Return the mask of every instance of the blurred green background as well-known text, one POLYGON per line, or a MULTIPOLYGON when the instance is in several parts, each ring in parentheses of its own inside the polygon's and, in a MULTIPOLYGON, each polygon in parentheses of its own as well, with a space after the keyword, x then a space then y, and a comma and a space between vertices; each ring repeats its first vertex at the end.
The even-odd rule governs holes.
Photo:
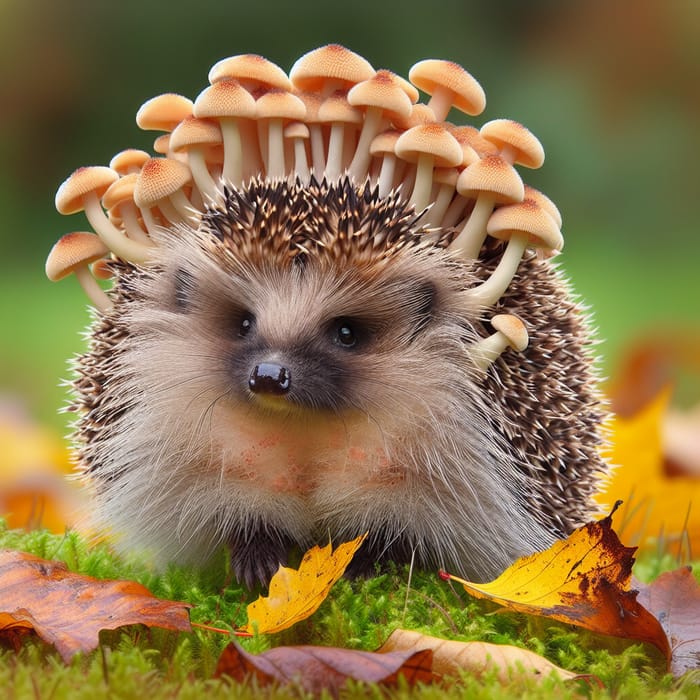
MULTIPOLYGON (((86 301, 73 279, 52 285, 42 274, 46 254, 59 235, 86 227, 82 216, 62 217, 52 207, 56 187, 79 165, 106 164, 114 153, 130 145, 150 150, 154 134, 138 131, 133 118, 138 108, 148 97, 171 90, 194 98, 207 83, 208 67, 224 56, 247 52, 260 53, 288 69, 300 54, 325 43, 340 42, 365 56, 376 67, 387 67, 405 76, 413 63, 426 57, 447 58, 463 64, 487 91, 487 111, 472 124, 506 116, 525 123, 543 142, 548 157, 542 171, 522 171, 525 181, 550 194, 563 213, 566 248, 559 260, 592 310, 601 335, 605 369, 613 371, 626 347, 644 334, 661 340, 671 334, 700 332, 700 239, 697 213, 700 143, 700 3, 693 0, 590 0, 572 3, 553 0, 467 2, 325 3, 267 1, 247 4, 223 0, 200 0, 195 5, 162 1, 0 0, 0 201, 3 254, 0 258, 0 398, 24 402, 34 417, 63 428, 55 410, 66 400, 58 378, 69 376, 65 360, 81 348, 80 330, 87 324, 86 301)), ((681 382, 681 399, 692 400, 690 384, 681 382)))

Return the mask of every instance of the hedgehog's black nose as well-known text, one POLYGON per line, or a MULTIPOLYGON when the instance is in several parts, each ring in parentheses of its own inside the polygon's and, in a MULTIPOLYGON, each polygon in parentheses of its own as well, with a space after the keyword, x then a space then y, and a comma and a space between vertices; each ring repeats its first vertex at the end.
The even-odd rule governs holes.
POLYGON ((280 395, 287 393, 291 386, 291 373, 289 369, 278 364, 272 363, 262 363, 255 366, 249 378, 248 383, 250 390, 257 393, 280 395))

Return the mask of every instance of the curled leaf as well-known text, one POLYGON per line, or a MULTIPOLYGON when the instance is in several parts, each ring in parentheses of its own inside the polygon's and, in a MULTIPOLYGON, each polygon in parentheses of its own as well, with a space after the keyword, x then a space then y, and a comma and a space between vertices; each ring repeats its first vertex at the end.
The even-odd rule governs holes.
POLYGON ((277 632, 287 628, 313 614, 327 596, 333 585, 341 578, 354 554, 367 536, 363 535, 354 540, 340 545, 333 551, 331 544, 321 548, 316 546, 305 553, 298 570, 281 566, 270 581, 268 596, 261 596, 247 607, 248 622, 240 631, 259 634, 277 632))
POLYGON ((411 630, 396 629, 378 651, 383 652, 408 651, 430 649, 433 655, 433 672, 441 676, 453 676, 462 671, 467 671, 478 676, 495 669, 499 680, 503 683, 511 682, 514 677, 528 676, 539 680, 554 675, 563 680, 576 679, 576 674, 556 666, 540 655, 518 647, 480 642, 462 642, 443 639, 422 634, 411 630))
POLYGON ((519 559, 494 581, 483 584, 472 583, 450 576, 454 580, 461 582, 467 592, 476 597, 492 600, 511 610, 543 616, 580 626, 598 633, 648 642, 660 649, 664 655, 669 656, 669 646, 667 638, 657 619, 638 603, 636 591, 630 590, 634 548, 624 547, 611 526, 612 514, 599 521, 589 523, 574 531, 567 539, 555 542, 549 549, 519 559))

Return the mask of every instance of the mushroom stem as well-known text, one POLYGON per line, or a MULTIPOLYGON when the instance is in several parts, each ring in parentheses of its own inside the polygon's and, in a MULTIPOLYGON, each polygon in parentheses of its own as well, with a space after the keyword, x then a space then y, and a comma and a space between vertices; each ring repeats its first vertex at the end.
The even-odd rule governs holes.
POLYGON ((149 238, 147 234, 141 227, 138 221, 137 209, 133 201, 125 201, 120 205, 119 209, 128 237, 134 240, 142 243, 146 245, 150 244, 149 238))
POLYGON ((153 247, 128 238, 108 220, 102 208, 96 192, 91 192, 82 197, 86 215, 91 225, 107 247, 116 255, 125 260, 138 263, 145 262, 149 257, 153 247))
POLYGON ((235 186, 239 186, 242 182, 243 176, 242 172, 243 168, 242 150, 241 137, 237 122, 234 118, 229 118, 221 117, 220 121, 224 150, 223 179, 235 186))
POLYGON ((464 259, 477 259, 487 235, 487 222, 494 209, 495 198, 491 194, 484 192, 477 197, 474 207, 461 231, 450 245, 450 249, 457 250, 464 259))
POLYGON ((426 218, 427 222, 436 225, 443 225, 443 220, 447 211, 455 191, 454 186, 449 184, 441 184, 439 188, 433 204, 426 218))
POLYGON ((192 224, 196 222, 198 218, 194 206, 181 189, 179 189, 169 196, 169 200, 174 205, 175 209, 182 219, 192 224))
POLYGON ((377 136, 381 129, 382 123, 382 109, 378 107, 370 107, 366 110, 365 117, 355 153, 349 168, 349 176, 360 183, 367 175, 371 158, 370 147, 372 140, 377 136))
POLYGON ((529 234, 517 232, 511 236, 504 252, 496 268, 488 279, 482 284, 469 290, 469 296, 478 304, 489 306, 495 303, 505 291, 514 277, 526 248, 529 238, 529 234))
POLYGON ((450 111, 455 94, 453 91, 443 86, 436 85, 427 106, 433 111, 436 121, 441 122, 445 120, 450 111))
POLYGON ((337 179, 340 175, 342 171, 343 145, 345 130, 345 125, 340 122, 334 122, 331 127, 328 151, 328 156, 325 169, 326 180, 331 181, 337 179))
POLYGON ((293 140, 294 146, 294 176, 299 178, 300 181, 304 184, 308 184, 310 179, 310 174, 305 144, 303 138, 296 138, 293 140))
POLYGON ((268 138, 267 177, 271 179, 282 179, 285 175, 285 161, 284 150, 283 123, 282 119, 276 118, 268 120, 268 138))
POLYGON ((397 159, 395 155, 391 153, 386 153, 383 158, 378 181, 379 191, 379 196, 384 197, 389 194, 393 187, 394 178, 396 167, 397 159))
POLYGON ((191 148, 188 153, 188 164, 192 173, 193 179, 203 198, 207 203, 216 201, 218 188, 207 166, 203 149, 199 148, 191 148))
POLYGON ((456 195, 450 204, 443 218, 442 223, 442 227, 451 227, 456 225, 462 218, 468 202, 464 197, 457 192, 456 195))
POLYGON ((428 204, 430 197, 432 186, 432 176, 433 172, 434 156, 429 153, 420 153, 417 160, 415 181, 410 200, 417 212, 423 211, 428 204))
POLYGON ((318 178, 325 169, 325 148, 322 128, 320 124, 309 124, 312 161, 312 169, 318 178))
POLYGON ((112 310, 113 304, 111 300, 97 282, 91 273, 87 264, 75 268, 74 273, 80 285, 95 307, 102 313, 106 313, 112 310))

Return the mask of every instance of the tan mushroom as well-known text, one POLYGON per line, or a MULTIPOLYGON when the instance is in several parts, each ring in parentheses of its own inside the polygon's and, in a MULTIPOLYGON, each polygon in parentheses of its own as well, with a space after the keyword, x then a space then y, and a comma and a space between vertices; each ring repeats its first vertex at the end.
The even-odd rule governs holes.
POLYGON ((109 167, 120 175, 124 175, 132 173, 138 173, 145 162, 151 156, 145 151, 137 149, 127 149, 118 153, 110 160, 109 167))
POLYGON ((113 305, 107 294, 103 291, 91 273, 89 267, 90 263, 102 258, 109 253, 109 249, 96 234, 85 232, 73 232, 63 236, 53 245, 46 262, 46 275, 52 281, 57 281, 71 273, 75 274, 81 286, 96 308, 103 313, 110 311, 113 305))
POLYGON ((397 156, 406 161, 416 163, 416 173, 415 182, 410 200, 416 210, 421 211, 428 205, 433 182, 432 175, 434 167, 457 167, 462 161, 462 150, 459 144, 442 124, 436 123, 414 127, 403 133, 397 141, 395 148, 397 156))
POLYGON ((364 109, 365 115, 355 154, 348 170, 351 177, 360 182, 366 177, 371 157, 369 145, 382 128, 382 120, 407 119, 412 112, 412 103, 397 75, 387 70, 379 70, 373 77, 357 84, 348 92, 347 99, 350 105, 364 109))
POLYGON ((306 53, 297 60, 290 71, 289 76, 296 90, 319 93, 324 99, 337 90, 347 91, 354 85, 370 78, 375 74, 375 70, 367 60, 357 54, 338 44, 330 44, 306 53))
POLYGON ((540 191, 526 184, 524 187, 524 197, 534 201, 553 218, 558 227, 561 228, 562 224, 562 217, 559 210, 552 200, 540 191))
POLYGON ((455 194, 455 190, 460 172, 458 168, 454 167, 439 167, 433 169, 433 183, 438 188, 432 205, 426 217, 426 223, 431 224, 445 226, 444 218, 455 194))
POLYGON ((261 146, 266 143, 267 147, 262 147, 263 159, 266 166, 266 172, 268 179, 285 178, 286 172, 283 125, 291 121, 300 121, 304 119, 306 114, 306 107, 303 101, 290 92, 279 89, 271 89, 262 94, 256 101, 255 105, 259 134, 267 128, 267 138, 260 137, 261 146))
POLYGON ((92 166, 78 169, 62 183, 56 194, 55 203, 57 210, 63 214, 71 214, 84 210, 91 225, 108 248, 120 258, 134 262, 143 262, 147 260, 152 250, 151 246, 128 238, 125 233, 112 224, 106 216, 100 204, 100 199, 111 184, 119 178, 118 174, 111 169, 103 166, 92 166))
POLYGON ((196 185, 205 201, 212 202, 216 200, 218 188, 209 170, 206 157, 210 147, 221 144, 223 140, 222 133, 218 123, 212 120, 201 119, 193 116, 185 119, 172 131, 170 142, 170 147, 174 153, 187 153, 188 164, 196 185))
POLYGON ((306 107, 306 115, 305 120, 310 132, 311 167, 314 172, 319 178, 325 169, 326 155, 326 147, 324 139, 323 129, 318 114, 323 100, 319 94, 310 92, 296 92, 295 94, 303 101, 306 107))
MULTIPOLYGON (((163 131, 169 133, 185 118, 192 115, 193 103, 189 98, 175 93, 165 93, 147 100, 139 109, 136 116, 136 122, 139 127, 144 130, 163 131)), ((155 141, 159 145, 155 152, 168 153, 167 147, 168 139, 160 138, 155 141)))
POLYGON ((393 122, 395 127, 402 130, 407 130, 413 127, 437 122, 433 110, 424 103, 413 104, 410 115, 405 119, 396 117, 393 122))
POLYGON ((469 348, 471 357, 478 368, 485 371, 509 347, 517 352, 521 352, 527 348, 529 341, 527 330, 521 319, 514 315, 504 314, 498 314, 491 319, 491 324, 495 332, 469 348))
POLYGON ((457 250, 464 259, 477 259, 487 234, 486 226, 496 204, 511 204, 524 200, 524 185, 515 168, 501 157, 497 155, 491 155, 478 160, 463 170, 455 187, 462 197, 475 199, 475 203, 463 228, 450 245, 451 249, 457 250))
POLYGON ((525 167, 535 169, 542 166, 545 156, 543 147, 537 138, 525 127, 516 121, 505 119, 497 119, 485 123, 480 130, 480 135, 485 139, 494 144, 499 150, 501 157, 511 164, 519 164, 525 167))
POLYGON ((452 107, 467 114, 474 116, 483 112, 486 103, 485 94, 479 83, 461 66, 449 61, 434 59, 428 59, 419 62, 412 67, 409 72, 409 80, 418 88, 432 96, 428 104, 435 115, 436 121, 444 121, 452 107))
POLYGON ((252 95, 233 79, 223 78, 201 92, 194 102, 194 117, 217 120, 220 126, 224 145, 224 162, 222 175, 224 180, 236 186, 240 185, 247 174, 243 165, 253 172, 259 171, 261 166, 258 144, 257 133, 252 122, 256 116, 255 100, 252 95))
POLYGON ((508 242, 505 250, 496 268, 488 279, 483 284, 469 290, 469 297, 478 304, 487 306, 495 303, 508 287, 516 273, 527 246, 549 250, 560 250, 563 246, 563 238, 554 220, 531 199, 526 199, 521 202, 497 208, 490 217, 487 228, 488 235, 508 242))
POLYGON ((126 230, 127 235, 132 239, 146 244, 150 242, 148 236, 139 223, 139 215, 134 199, 134 193, 139 174, 135 172, 123 176, 111 184, 102 197, 102 204, 112 218, 120 218, 126 230))
POLYGON ((210 83, 213 84, 225 79, 233 79, 237 81, 248 91, 252 93, 260 88, 267 89, 280 89, 286 91, 292 91, 292 84, 284 70, 267 59, 257 54, 242 54, 221 59, 210 69, 208 77, 210 83))
POLYGON ((138 176, 134 193, 134 201, 141 210, 149 232, 153 234, 157 225, 150 210, 157 206, 166 217, 173 223, 188 222, 192 224, 196 223, 199 214, 184 193, 182 189, 192 181, 192 174, 187 166, 170 158, 151 158, 144 165, 138 176))

